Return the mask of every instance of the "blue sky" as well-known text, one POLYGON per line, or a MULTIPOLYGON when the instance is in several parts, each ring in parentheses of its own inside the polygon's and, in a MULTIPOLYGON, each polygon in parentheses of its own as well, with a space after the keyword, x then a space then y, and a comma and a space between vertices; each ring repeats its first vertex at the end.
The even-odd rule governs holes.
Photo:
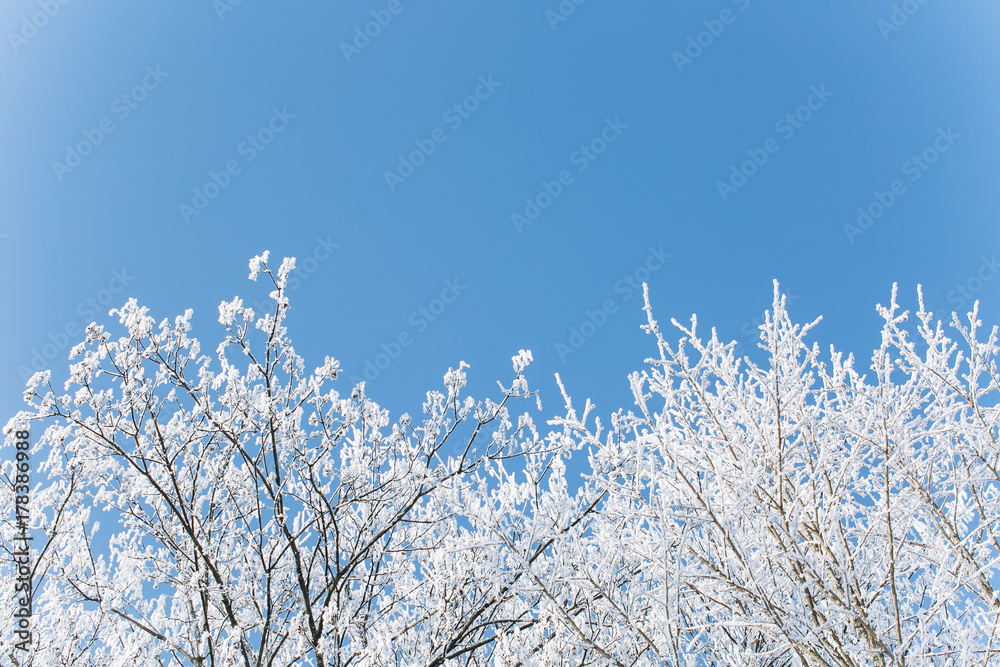
POLYGON ((195 308, 195 334, 212 350, 221 335, 216 305, 238 294, 252 302, 267 296, 262 284, 246 281, 248 259, 264 250, 300 258, 290 326, 296 347, 313 367, 331 353, 350 377, 381 361, 368 393, 395 412, 418 410, 425 390, 439 387, 445 370, 465 360, 476 396, 511 377, 510 357, 523 347, 535 353, 529 377, 551 415, 562 407, 552 375, 558 371, 576 400, 592 397, 603 415, 631 403, 626 377, 656 348, 640 330, 642 298, 629 284, 646 278, 660 322, 698 312, 700 325, 743 342, 770 301, 773 278, 792 296, 792 314, 801 321, 825 316, 814 338, 867 359, 880 337, 875 303, 887 301, 894 280, 909 307, 919 282, 935 310, 967 309, 979 297, 987 325, 998 318, 1000 174, 1000 6, 986 0, 767 4, 756 0, 672 4, 603 2, 467 3, 414 0, 332 3, 202 2, 175 4, 9 0, 0 11, 0 264, 4 282, 0 403, 9 415, 20 407, 23 372, 37 362, 65 376, 66 353, 79 336, 66 336, 134 295, 160 319, 195 308), (594 334, 573 349, 573 328, 594 334), (858 226, 859 207, 873 217, 858 226))

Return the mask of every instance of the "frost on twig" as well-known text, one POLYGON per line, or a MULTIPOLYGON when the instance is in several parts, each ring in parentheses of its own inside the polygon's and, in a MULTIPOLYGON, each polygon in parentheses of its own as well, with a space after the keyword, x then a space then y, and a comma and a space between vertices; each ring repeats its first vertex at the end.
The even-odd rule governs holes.
MULTIPOLYGON (((427 392, 421 416, 392 419, 360 386, 344 387, 338 360, 328 356, 310 373, 286 334, 288 258, 274 274, 266 252, 250 261, 250 279, 269 282, 274 311, 257 314, 238 297, 219 305, 220 342, 206 355, 191 333, 191 312, 158 323, 132 299, 114 312, 119 324, 93 325, 73 351, 69 377, 60 393, 48 371, 33 375, 24 394, 29 408, 11 419, 4 432, 45 424, 30 454, 38 460, 32 490, 34 644, 31 655, 3 655, 33 665, 550 665, 807 665, 998 664, 1000 463, 996 326, 984 336, 977 309, 944 325, 920 304, 912 325, 893 290, 868 376, 855 368, 855 358, 806 342, 812 326, 793 323, 778 287, 758 338, 766 363, 737 358, 732 344, 672 320, 676 341, 660 328, 644 285, 645 311, 657 353, 629 377, 636 406, 601 420, 590 400, 575 403, 557 375, 564 406, 542 434, 529 414, 511 414, 518 400, 535 397, 525 374, 533 356, 523 349, 511 358, 515 377, 492 398, 477 400, 464 394, 469 366, 461 360, 443 376, 443 389, 427 392)), ((7 460, 0 499, 11 505, 19 473, 7 460)), ((16 527, 8 517, 0 527, 0 543, 10 553, 16 527)), ((12 620, 14 600, 4 595, 0 606, 12 620)))

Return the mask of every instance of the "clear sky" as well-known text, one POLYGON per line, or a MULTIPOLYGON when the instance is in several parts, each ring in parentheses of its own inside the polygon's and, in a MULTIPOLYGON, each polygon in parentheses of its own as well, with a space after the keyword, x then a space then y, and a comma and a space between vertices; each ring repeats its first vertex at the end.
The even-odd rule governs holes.
POLYGON ((252 302, 267 296, 262 284, 247 281, 248 259, 268 248, 274 261, 293 254, 302 268, 292 295, 291 332, 311 369, 331 353, 351 376, 370 375, 369 394, 395 412, 413 411, 450 366, 467 361, 472 391, 482 397, 511 376, 510 356, 525 347, 535 354, 529 377, 550 415, 562 407, 552 375, 559 371, 574 399, 594 398, 602 415, 632 403, 625 377, 656 349, 642 331, 641 297, 630 284, 648 280, 655 312, 662 323, 698 312, 700 325, 744 342, 770 301, 775 277, 792 297, 792 314, 802 322, 823 314, 815 339, 867 358, 880 339, 875 303, 887 301, 894 280, 911 308, 919 282, 935 310, 967 309, 979 297, 986 324, 1000 323, 1000 235, 996 219, 1000 201, 1000 5, 986 0, 863 0, 771 4, 755 0, 695 2, 433 2, 426 0, 144 3, 6 0, 0 10, 0 128, 1 406, 8 415, 19 409, 24 373, 35 362, 65 377, 66 355, 86 324, 133 295, 160 319, 195 308, 195 333, 210 352, 221 337, 216 305, 238 294, 252 302))

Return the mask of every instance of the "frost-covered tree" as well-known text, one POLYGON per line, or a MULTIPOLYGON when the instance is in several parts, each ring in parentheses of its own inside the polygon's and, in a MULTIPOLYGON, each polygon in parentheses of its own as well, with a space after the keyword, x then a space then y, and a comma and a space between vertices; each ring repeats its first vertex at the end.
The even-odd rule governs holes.
MULTIPOLYGON (((847 665, 1000 664, 1000 641, 992 640, 1000 614, 1000 461, 996 327, 982 341, 977 311, 951 322, 957 341, 920 304, 913 333, 893 294, 869 377, 831 348, 828 361, 805 340, 810 327, 792 324, 779 291, 759 336, 767 364, 737 358, 734 344, 699 338, 694 318, 670 344, 645 303, 658 354, 630 378, 637 410, 613 413, 603 425, 589 401, 578 412, 564 389, 565 410, 543 437, 527 413, 512 417, 511 403, 531 396, 524 373, 532 357, 524 350, 513 358, 514 380, 493 400, 464 397, 465 363, 444 375, 444 391, 427 393, 422 417, 392 419, 357 387, 338 388, 339 363, 329 357, 310 374, 287 336, 285 284, 294 259, 272 273, 265 253, 250 262, 252 280, 264 275, 272 284, 273 312, 257 313, 237 298, 218 309, 226 337, 210 356, 190 334, 192 313, 157 323, 133 300, 114 312, 125 332, 117 338, 95 323, 72 352, 74 362, 62 393, 53 388, 48 371, 32 377, 25 397, 30 406, 7 423, 8 438, 33 421, 46 426, 34 449, 33 529, 34 644, 29 654, 3 643, 4 659, 18 665, 242 665, 847 665), (586 453, 583 476, 568 475, 567 462, 586 453)), ((0 498, 11 507, 13 470, 7 462, 0 498)), ((5 516, 0 545, 10 553, 16 525, 5 516)), ((3 619, 13 618, 13 595, 0 596, 3 619)))
POLYGON ((733 357, 733 345, 699 338, 694 317, 676 344, 668 344, 646 301, 648 329, 659 349, 649 369, 630 378, 639 413, 617 416, 606 439, 580 422, 573 437, 591 445, 587 495, 603 494, 602 503, 552 555, 557 566, 540 583, 563 610, 579 610, 554 616, 566 649, 578 652, 571 662, 630 664, 969 665, 1000 664, 1000 598, 1000 461, 996 327, 982 342, 976 308, 965 323, 952 316, 959 341, 951 340, 920 301, 916 340, 906 331, 894 289, 890 306, 878 309, 885 321, 881 347, 873 353, 871 381, 855 370, 853 360, 831 350, 829 362, 820 361, 820 349, 804 342, 810 327, 792 324, 776 284, 773 311, 761 327, 760 346, 769 354, 766 367, 733 357))
POLYGON ((251 279, 263 272, 273 283, 274 312, 258 315, 237 300, 220 305, 219 320, 228 333, 211 358, 189 334, 192 312, 158 325, 133 299, 116 312, 127 333, 116 340, 99 325, 88 328, 86 341, 76 347, 66 394, 58 396, 45 372, 34 377, 27 395, 35 410, 29 418, 52 422, 34 449, 48 454, 38 472, 49 476, 33 497, 39 529, 47 536, 35 568, 36 665, 82 664, 84 657, 99 665, 331 665, 440 664, 479 652, 498 628, 525 614, 515 588, 493 589, 491 549, 460 541, 460 494, 484 459, 523 456, 542 445, 510 423, 506 402, 529 394, 522 373, 530 355, 515 357, 516 378, 496 402, 477 403, 460 395, 465 379, 464 366, 445 375, 446 392, 428 392, 422 420, 403 416, 395 423, 357 387, 343 395, 329 387, 340 371, 332 358, 309 374, 287 338, 285 283, 295 261, 286 260, 274 276, 263 255, 251 262, 251 279))

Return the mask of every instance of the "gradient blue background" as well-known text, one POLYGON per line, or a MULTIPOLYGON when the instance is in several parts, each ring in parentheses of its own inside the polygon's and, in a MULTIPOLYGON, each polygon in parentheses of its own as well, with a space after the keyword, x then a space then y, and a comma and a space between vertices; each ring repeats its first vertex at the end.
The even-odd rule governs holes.
MULTIPOLYGON (((632 403, 626 376, 656 349, 638 327, 644 320, 639 296, 626 301, 613 287, 660 245, 673 256, 649 281, 655 313, 663 324, 698 313, 701 327, 741 341, 771 300, 772 278, 794 297, 791 313, 802 322, 823 314, 815 339, 858 354, 863 369, 880 336, 875 304, 888 301, 891 284, 898 280, 905 305, 914 307, 917 282, 938 312, 960 305, 949 291, 975 277, 983 259, 1000 252, 996 214, 1000 197, 1000 7, 995 2, 930 0, 886 39, 877 25, 894 11, 890 0, 792 3, 617 3, 588 0, 554 30, 546 16, 559 2, 440 2, 401 0, 403 10, 349 63, 339 47, 388 2, 244 2, 220 16, 213 3, 70 2, 16 50, 10 40, 41 7, 36 1, 8 0, 0 18, 0 263, 2 267, 0 405, 8 415, 21 408, 22 373, 47 343, 55 378, 65 378, 68 348, 51 342, 68 323, 87 324, 78 306, 107 288, 116 269, 134 277, 110 306, 134 295, 159 319, 195 308, 195 332, 210 354, 221 336, 216 305, 238 294, 251 302, 267 295, 263 285, 246 281, 248 259, 268 248, 275 268, 284 255, 309 256, 321 237, 341 245, 292 294, 291 332, 310 369, 331 353, 352 376, 404 330, 414 341, 369 387, 369 394, 396 414, 418 411, 425 390, 440 387, 443 372, 465 360, 475 395, 496 395, 495 380, 510 381, 510 356, 528 347, 537 359, 528 376, 551 416, 562 408, 552 375, 559 371, 574 399, 594 398, 602 415, 632 403), (517 233, 510 217, 562 169, 572 169, 575 181, 533 225, 517 233), (782 146, 738 192, 723 203, 715 184, 771 136, 782 146), (849 242, 843 226, 897 177, 908 189, 869 231, 849 242), (177 208, 232 158, 243 171, 188 225, 177 208), (554 347, 609 297, 620 309, 578 352, 561 361, 554 347), (437 127, 449 138, 393 193, 383 175, 437 127), (51 165, 107 116, 116 129, 60 183, 51 165), (629 127, 583 174, 570 165, 570 154, 596 136, 609 116, 629 127), (949 126, 962 138, 913 184, 900 167, 949 126), (236 147, 284 107, 297 117, 253 162, 246 163, 236 147), (774 124, 823 84, 834 96, 788 141, 781 138, 774 124), (726 8, 736 19, 681 73, 672 57, 726 8), (409 317, 455 278, 468 289, 419 335, 409 317), (158 65, 168 76, 127 118, 119 121, 110 105, 158 65), (456 131, 441 116, 475 90, 480 75, 502 84, 456 131)), ((984 322, 1000 323, 999 277, 978 284, 984 322)))

